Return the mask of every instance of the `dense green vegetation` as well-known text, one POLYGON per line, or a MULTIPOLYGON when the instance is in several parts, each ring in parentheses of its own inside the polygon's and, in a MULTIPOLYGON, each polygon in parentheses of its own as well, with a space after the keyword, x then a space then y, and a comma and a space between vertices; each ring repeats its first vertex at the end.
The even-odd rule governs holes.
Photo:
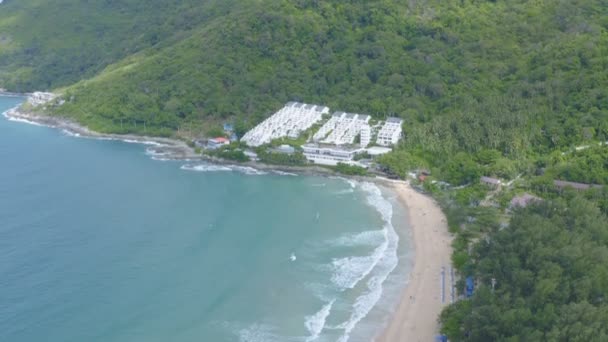
POLYGON ((346 175, 363 176, 367 175, 367 170, 364 168, 356 165, 352 165, 343 163, 338 163, 334 168, 335 171, 342 174, 346 175))
POLYGON ((605 298, 608 293, 608 219, 593 203, 577 195, 572 195, 567 198, 543 203, 518 212, 514 215, 508 228, 494 231, 474 248, 471 261, 467 266, 478 282, 478 289, 472 299, 458 302, 442 314, 443 330, 455 341, 608 341, 608 303, 605 298), (492 277, 496 282, 495 291, 491 286, 492 277))
POLYGON ((211 19, 229 12, 235 2, 228 0, 206 0, 202 1, 186 0, 153 0, 93 1, 59 0, 53 1, 27 0, 23 1, 4 1, 0 11, 0 87, 16 91, 48 90, 73 84, 79 80, 92 77, 109 65, 131 55, 153 47, 159 49, 189 36, 194 28, 205 24, 211 19))
POLYGON ((261 162, 269 164, 283 165, 294 166, 299 166, 306 165, 308 162, 302 152, 297 151, 291 154, 269 151, 265 148, 261 148, 256 150, 258 156, 261 162))
POLYGON ((205 154, 209 156, 229 160, 240 162, 247 162, 251 159, 244 153, 242 149, 238 148, 238 145, 234 146, 233 144, 229 146, 224 146, 220 148, 213 150, 205 150, 205 154))
POLYGON ((608 148, 605 146, 595 146, 564 154, 554 154, 547 158, 543 158, 537 162, 544 168, 547 178, 555 178, 570 181, 586 183, 604 184, 608 184, 608 148))

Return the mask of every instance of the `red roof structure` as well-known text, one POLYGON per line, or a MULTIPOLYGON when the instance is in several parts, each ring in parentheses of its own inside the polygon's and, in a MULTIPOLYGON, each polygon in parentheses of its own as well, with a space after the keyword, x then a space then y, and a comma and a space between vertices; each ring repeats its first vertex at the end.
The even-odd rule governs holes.
POLYGON ((220 143, 225 143, 229 142, 229 139, 228 139, 224 137, 217 137, 213 139, 215 142, 220 143))

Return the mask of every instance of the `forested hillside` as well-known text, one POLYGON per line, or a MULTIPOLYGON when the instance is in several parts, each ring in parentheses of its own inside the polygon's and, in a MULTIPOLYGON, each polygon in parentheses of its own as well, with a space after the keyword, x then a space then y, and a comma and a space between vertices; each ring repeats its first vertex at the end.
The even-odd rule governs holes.
POLYGON ((234 1, 154 0, 108 0, 100 1, 66 0, 47 1, 39 0, 5 0, 0 8, 0 87, 19 92, 39 90, 49 90, 72 84, 81 79, 92 77, 108 65, 139 51, 155 46, 163 46, 187 36, 192 29, 207 22, 211 18, 226 14, 231 8, 234 1))
POLYGON ((424 169, 432 174, 423 185, 442 205, 455 238, 453 262, 461 275, 474 277, 480 286, 474 296, 449 308, 442 317, 444 331, 455 341, 604 341, 607 337, 608 261, 608 187, 576 192, 555 188, 554 180, 608 185, 608 2, 604 0, 325 0, 130 0, 116 1, 56 0, 6 0, 0 7, 0 87, 15 91, 54 90, 65 103, 44 108, 45 113, 74 119, 97 131, 195 138, 218 129, 221 122, 234 121, 238 134, 258 123, 289 100, 323 104, 338 110, 404 118, 405 139, 393 152, 378 159, 383 171, 404 178, 411 170, 424 169), (545 200, 524 210, 508 208, 510 199, 529 191, 545 200), (506 187, 495 189, 478 183, 482 175, 500 178, 506 187), (492 277, 497 281, 494 293, 488 284, 492 277))
POLYGON ((97 2, 93 5, 72 0, 51 3, 30 1, 4 3, 0 21, 11 42, 0 56, 3 86, 18 90, 62 87, 80 78, 86 80, 65 89, 69 102, 56 113, 74 117, 98 129, 108 131, 140 131, 145 121, 147 129, 167 134, 183 126, 193 127, 210 118, 234 117, 250 126, 289 100, 323 103, 338 109, 381 116, 389 114, 405 118, 408 143, 440 154, 457 150, 476 151, 485 146, 513 156, 532 148, 551 149, 591 139, 603 139, 608 133, 608 91, 604 85, 608 80, 608 8, 602 0, 546 1, 318 1, 237 1, 233 2, 157 1, 97 2), (56 20, 52 14, 71 20, 56 20), (10 70, 21 65, 16 74, 10 70), (33 5, 36 11, 25 11, 33 5))

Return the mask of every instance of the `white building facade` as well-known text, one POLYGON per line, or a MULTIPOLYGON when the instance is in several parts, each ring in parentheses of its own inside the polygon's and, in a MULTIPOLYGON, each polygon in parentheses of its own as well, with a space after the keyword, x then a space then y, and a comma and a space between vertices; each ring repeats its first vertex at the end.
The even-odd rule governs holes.
POLYGON ((323 114, 329 113, 329 107, 293 102, 289 102, 283 108, 248 132, 240 139, 249 146, 254 147, 269 143, 273 140, 285 137, 296 138, 303 132, 322 119, 323 114))
MULTIPOLYGON (((368 115, 354 114, 341 112, 337 112, 331 117, 329 121, 325 123, 313 137, 313 140, 324 143, 329 144, 341 145, 346 144, 353 144, 356 137, 361 134, 362 129, 369 129, 368 123, 371 117, 368 115)), ((370 131, 366 131, 371 137, 371 129, 370 131)))
POLYGON ((402 128, 403 120, 399 118, 392 117, 387 119, 385 123, 378 133, 376 143, 381 146, 389 146, 394 145, 398 143, 402 136, 402 128))
POLYGON ((304 156, 311 162, 317 164, 334 166, 340 163, 342 163, 361 166, 356 162, 352 160, 356 154, 364 151, 364 149, 345 149, 337 147, 327 147, 314 144, 302 145, 302 147, 304 156))
POLYGON ((361 126, 360 135, 360 146, 364 148, 365 147, 366 147, 370 144, 371 140, 371 127, 367 123, 361 126))

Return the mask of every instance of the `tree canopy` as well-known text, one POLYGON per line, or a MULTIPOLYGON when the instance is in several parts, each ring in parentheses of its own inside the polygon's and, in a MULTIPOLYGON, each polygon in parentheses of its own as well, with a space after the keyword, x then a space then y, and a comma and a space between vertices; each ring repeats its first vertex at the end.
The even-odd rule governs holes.
POLYGON ((471 273, 478 282, 478 288, 472 299, 462 301, 446 310, 442 316, 443 328, 453 341, 603 341, 608 339, 608 257, 608 217, 593 203, 577 195, 570 198, 541 203, 517 212, 508 227, 492 232, 474 248, 470 266, 471 273), (490 289, 492 277, 496 282, 495 290, 490 289))

